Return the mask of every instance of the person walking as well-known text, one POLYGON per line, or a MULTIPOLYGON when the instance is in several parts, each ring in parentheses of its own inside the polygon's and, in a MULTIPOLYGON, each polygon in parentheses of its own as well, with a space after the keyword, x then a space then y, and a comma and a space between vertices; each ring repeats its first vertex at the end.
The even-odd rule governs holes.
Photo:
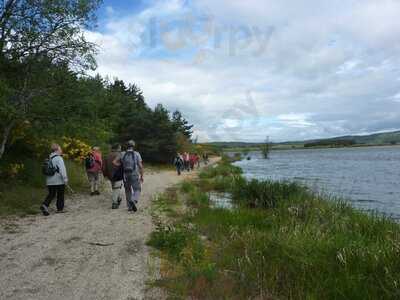
POLYGON ((189 159, 190 170, 192 170, 193 172, 194 168, 196 162, 196 159, 195 154, 190 154, 189 159))
POLYGON ((90 187, 91 191, 90 196, 96 195, 100 195, 99 188, 99 180, 100 180, 99 176, 102 169, 102 156, 99 147, 93 147, 91 152, 86 159, 86 166, 87 176, 90 183, 90 187))
POLYGON ((205 165, 207 165, 209 161, 208 154, 207 153, 203 153, 203 161, 205 165))
POLYGON ((62 151, 61 147, 57 144, 52 144, 51 149, 52 153, 50 154, 49 158, 46 162, 44 173, 47 177, 46 178, 46 185, 48 189, 48 194, 44 201, 40 207, 40 209, 45 216, 49 216, 49 209, 50 204, 55 197, 57 197, 56 208, 57 206, 57 213, 61 213, 64 212, 64 198, 65 186, 68 182, 68 178, 66 169, 64 161, 62 157, 62 151))
POLYGON ((182 175, 181 174, 182 168, 183 170, 184 162, 182 157, 178 152, 176 156, 174 159, 174 164, 176 168, 178 176, 182 175))
POLYGON ((197 152, 195 155, 195 161, 197 165, 198 170, 201 166, 200 163, 200 157, 197 152))
POLYGON ((183 158, 184 164, 184 168, 186 171, 190 171, 190 157, 189 153, 185 152, 184 151, 183 158))
POLYGON ((108 155, 103 163, 103 169, 102 169, 104 177, 110 181, 112 190, 112 209, 116 209, 119 208, 122 198, 123 175, 121 167, 117 167, 113 164, 114 160, 121 158, 121 148, 120 144, 114 144, 111 149, 111 151, 108 155))
POLYGON ((127 144, 127 152, 122 152, 120 157, 115 159, 113 163, 117 167, 121 166, 122 167, 124 187, 125 187, 125 193, 128 209, 128 211, 137 211, 137 204, 139 200, 141 192, 142 183, 144 182, 143 174, 144 172, 142 159, 140 153, 136 151, 134 151, 135 143, 132 139, 127 144))

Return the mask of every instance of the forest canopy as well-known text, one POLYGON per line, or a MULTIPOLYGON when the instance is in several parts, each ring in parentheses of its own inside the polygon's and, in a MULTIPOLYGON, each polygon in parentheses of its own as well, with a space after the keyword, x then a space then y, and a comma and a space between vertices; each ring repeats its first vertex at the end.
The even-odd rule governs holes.
POLYGON ((0 160, 10 155, 27 155, 40 158, 47 154, 50 142, 58 142, 67 145, 97 145, 105 147, 114 142, 123 143, 129 139, 134 139, 145 160, 156 162, 170 162, 174 154, 191 143, 192 127, 178 110, 171 114, 161 103, 153 109, 146 104, 143 92, 136 84, 128 84, 119 79, 110 80, 99 76, 88 76, 87 71, 96 68, 95 55, 98 47, 85 39, 82 30, 95 25, 95 12, 100 2, 94 0, 78 1, 70 0, 50 1, 28 0, 8 0, 1 5, 0 19, 0 160))

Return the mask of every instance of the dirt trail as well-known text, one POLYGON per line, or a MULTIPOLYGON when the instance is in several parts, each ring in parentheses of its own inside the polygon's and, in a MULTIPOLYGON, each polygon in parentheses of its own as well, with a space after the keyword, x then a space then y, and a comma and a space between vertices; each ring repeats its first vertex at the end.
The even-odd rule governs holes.
POLYGON ((80 196, 72 200, 66 198, 66 214, 51 214, 48 218, 40 215, 12 220, 2 220, 0 224, 0 299, 36 299, 40 300, 73 299, 113 299, 160 299, 161 295, 146 295, 146 281, 157 273, 157 266, 148 255, 150 250, 145 244, 147 239, 153 228, 151 213, 151 199, 166 188, 190 176, 194 176, 195 172, 178 177, 173 171, 162 171, 146 175, 141 200, 138 206, 138 213, 127 213, 125 200, 119 210, 111 210, 110 192, 106 191, 103 195, 94 197, 80 196))

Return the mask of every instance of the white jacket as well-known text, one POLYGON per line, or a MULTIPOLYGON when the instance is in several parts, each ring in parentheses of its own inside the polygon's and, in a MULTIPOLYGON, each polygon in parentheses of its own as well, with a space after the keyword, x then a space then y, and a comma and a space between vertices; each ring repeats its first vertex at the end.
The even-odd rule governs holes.
POLYGON ((67 184, 68 180, 67 172, 63 158, 56 153, 54 151, 49 157, 52 161, 53 165, 57 170, 57 172, 52 176, 47 176, 46 180, 46 184, 47 186, 52 185, 62 185, 67 184))

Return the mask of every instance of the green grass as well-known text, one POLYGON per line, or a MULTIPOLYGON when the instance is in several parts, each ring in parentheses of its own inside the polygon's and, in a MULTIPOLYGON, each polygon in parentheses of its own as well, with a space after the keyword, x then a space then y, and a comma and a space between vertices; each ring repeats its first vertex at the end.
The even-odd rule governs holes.
POLYGON ((316 195, 303 187, 290 182, 248 181, 244 180, 237 169, 230 167, 225 161, 215 168, 210 168, 202 173, 201 179, 194 182, 185 182, 181 187, 178 201, 185 201, 189 208, 185 215, 175 219, 170 228, 159 227, 153 234, 151 244, 167 255, 168 270, 158 284, 167 289, 171 297, 182 299, 189 297, 203 299, 400 299, 400 229, 398 224, 381 216, 362 213, 342 202, 316 195), (209 206, 207 192, 214 186, 231 193, 237 205, 236 209, 217 209, 209 206), (222 178, 228 178, 224 184, 215 184, 222 178))
MULTIPOLYGON (((40 204, 43 202, 44 198, 47 194, 47 190, 45 184, 45 177, 41 172, 41 163, 32 159, 24 159, 18 163, 23 163, 24 169, 14 178, 0 178, 0 215, 4 216, 9 215, 17 215, 21 216, 25 215, 38 213, 40 204)), ((76 193, 87 189, 88 184, 85 171, 82 165, 70 161, 66 161, 66 166, 69 178, 69 185, 73 188, 76 193)), ((68 201, 68 192, 67 190, 66 201, 68 201)), ((2 165, 3 169, 7 163, 3 163, 2 165)))

